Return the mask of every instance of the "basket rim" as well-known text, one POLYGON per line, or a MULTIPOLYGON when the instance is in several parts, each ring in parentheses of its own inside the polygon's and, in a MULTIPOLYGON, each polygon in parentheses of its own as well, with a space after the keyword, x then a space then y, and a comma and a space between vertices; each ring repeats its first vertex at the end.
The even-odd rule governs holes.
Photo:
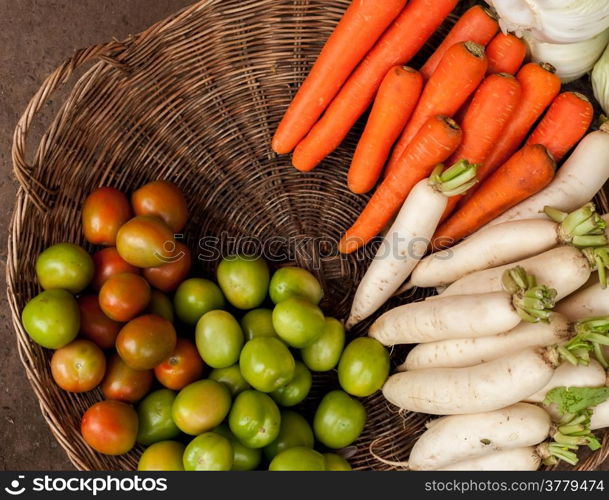
MULTIPOLYGON (((58 423, 56 416, 49 409, 53 404, 43 386, 43 381, 35 367, 31 341, 21 323, 21 317, 15 285, 19 278, 17 274, 17 264, 19 260, 19 252, 15 245, 22 233, 22 214, 33 207, 37 210, 44 211, 48 209, 48 199, 53 191, 40 184, 32 175, 33 167, 26 162, 24 153, 28 130, 37 112, 55 89, 64 84, 76 69, 83 64, 99 58, 78 80, 74 85, 78 85, 95 73, 96 69, 105 63, 121 67, 120 51, 166 30, 174 23, 180 22, 198 10, 214 3, 215 0, 201 0, 196 3, 183 9, 156 23, 147 29, 122 41, 114 41, 107 44, 97 45, 81 50, 69 58, 45 79, 41 86, 27 106, 16 127, 13 144, 13 161, 14 173, 19 183, 14 206, 9 225, 7 264, 5 272, 7 300, 11 314, 11 320, 17 339, 17 349, 21 363, 24 367, 29 382, 37 398, 43 417, 49 426, 54 437, 65 451, 72 464, 79 470, 90 470, 71 443, 70 437, 58 423)), ((609 459, 609 429, 603 435, 603 448, 590 458, 591 467, 596 467, 609 459)), ((43 143, 53 132, 53 123, 40 139, 38 154, 43 143)), ((604 191, 599 194, 606 202, 607 196, 604 191)))

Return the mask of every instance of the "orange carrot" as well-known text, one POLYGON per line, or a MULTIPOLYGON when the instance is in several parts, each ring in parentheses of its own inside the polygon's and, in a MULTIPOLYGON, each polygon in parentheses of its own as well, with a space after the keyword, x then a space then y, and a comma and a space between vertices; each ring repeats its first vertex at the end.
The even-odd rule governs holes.
POLYGON ((433 238, 432 245, 434 251, 451 246, 474 232, 515 205, 546 187, 551 181, 555 173, 556 163, 543 145, 526 145, 514 155, 491 176, 481 186, 450 219, 440 226, 433 238))
POLYGON ((587 131, 592 121, 594 112, 592 105, 586 96, 576 92, 565 92, 556 97, 543 119, 539 124, 526 142, 528 144, 540 144, 546 147, 558 163, 561 161, 568 151, 577 144, 587 131))
POLYGON ((381 82, 392 66, 406 64, 420 49, 457 4, 459 0, 410 0, 406 7, 352 74, 319 121, 297 147, 293 159, 294 166, 303 171, 311 170, 340 145, 358 119, 366 110, 372 102, 381 82))
POLYGON ((276 132, 272 142, 272 149, 279 154, 289 153, 310 130, 342 86, 352 72, 402 10, 407 0, 357 0, 352 2, 325 45, 315 64, 287 110, 276 132))
POLYGON ((407 123, 415 107, 421 93, 423 82, 422 75, 413 68, 397 66, 391 69, 381 84, 365 129, 355 152, 348 176, 348 184, 351 191, 355 193, 364 193, 373 188, 381 173, 392 147, 407 123))
MULTIPOLYGON (((446 163, 453 164, 459 160, 464 159, 473 164, 483 164, 503 132, 517 107, 520 99, 521 91, 519 82, 511 75, 502 73, 490 75, 486 78, 475 93, 462 121, 463 140, 460 146, 446 163)), ((457 203, 464 196, 452 196, 448 201, 442 221, 453 211, 457 203)))
POLYGON ((448 116, 454 115, 479 85, 484 77, 487 67, 487 62, 482 45, 471 42, 461 42, 449 48, 444 55, 437 68, 427 83, 413 115, 395 147, 387 168, 388 173, 392 171, 408 145, 421 127, 430 117, 440 114, 448 116))
POLYGON ((502 73, 515 74, 521 66, 526 56, 526 45, 521 39, 511 34, 498 33, 488 45, 486 51, 487 57, 489 62, 488 73, 502 73))
POLYGON ((343 253, 351 253, 367 243, 377 235, 398 211, 411 190, 417 183, 427 177, 437 165, 445 160, 455 151, 461 141, 461 131, 459 127, 452 119, 441 116, 436 116, 428 120, 420 130, 406 150, 396 167, 395 171, 384 179, 353 226, 348 230, 339 243, 339 250, 343 253))
POLYGON ((496 34, 499 28, 496 16, 492 11, 479 5, 476 5, 467 10, 456 23, 447 35, 444 40, 420 70, 422 74, 427 80, 433 74, 447 50, 454 45, 460 42, 471 41, 479 44, 485 46, 491 41, 496 34))
POLYGON ((522 67, 516 76, 521 85, 522 91, 520 103, 492 152, 484 163, 478 169, 477 173, 478 179, 482 181, 507 160, 520 146, 534 124, 558 94, 560 90, 560 80, 554 73, 554 68, 550 65, 545 64, 529 63, 522 67))

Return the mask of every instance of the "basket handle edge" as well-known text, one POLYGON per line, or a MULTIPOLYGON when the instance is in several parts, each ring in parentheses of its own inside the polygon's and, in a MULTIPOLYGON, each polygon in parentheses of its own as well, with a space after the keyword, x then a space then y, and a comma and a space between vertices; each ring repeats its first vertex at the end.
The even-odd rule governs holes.
MULTIPOLYGON (((111 42, 92 46, 78 50, 51 73, 46 78, 29 102, 17 123, 15 128, 11 153, 13 166, 13 172, 19 184, 24 190, 27 196, 39 210, 43 211, 49 208, 48 203, 45 199, 54 191, 46 186, 33 176, 34 166, 26 160, 26 143, 29 131, 36 115, 55 91, 68 81, 74 72, 83 65, 95 59, 100 59, 122 70, 126 67, 113 57, 117 51, 125 48, 127 44, 115 40, 111 42)), ((38 146, 42 144, 49 130, 46 131, 38 146)))

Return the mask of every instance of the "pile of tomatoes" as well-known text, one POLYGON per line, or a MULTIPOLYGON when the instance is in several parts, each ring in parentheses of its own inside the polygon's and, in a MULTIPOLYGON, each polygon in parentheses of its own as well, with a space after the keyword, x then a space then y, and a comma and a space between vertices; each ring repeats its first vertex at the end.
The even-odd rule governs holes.
POLYGON ((347 461, 333 451, 353 444, 364 428, 367 413, 358 398, 371 395, 381 387, 389 373, 389 354, 375 339, 357 338, 345 347, 345 332, 341 321, 325 316, 318 305, 324 293, 316 277, 298 267, 282 267, 272 274, 263 258, 250 255, 229 255, 218 263, 215 280, 192 276, 192 257, 188 247, 174 239, 185 227, 189 213, 183 193, 169 181, 154 181, 140 188, 129 198, 109 186, 95 190, 85 201, 82 210, 83 233, 88 242, 104 247, 91 256, 82 247, 68 242, 53 245, 39 255, 35 272, 44 291, 29 301, 22 313, 23 326, 34 341, 54 351, 50 369, 57 385, 69 392, 85 392, 100 387, 104 400, 91 406, 82 416, 81 431, 85 442, 100 454, 117 455, 127 453, 138 443, 146 447, 140 458, 138 470, 253 470, 267 465, 270 470, 351 470, 347 461), (337 370, 341 388, 328 392, 319 402, 311 424, 297 409, 310 392, 313 372, 337 370))

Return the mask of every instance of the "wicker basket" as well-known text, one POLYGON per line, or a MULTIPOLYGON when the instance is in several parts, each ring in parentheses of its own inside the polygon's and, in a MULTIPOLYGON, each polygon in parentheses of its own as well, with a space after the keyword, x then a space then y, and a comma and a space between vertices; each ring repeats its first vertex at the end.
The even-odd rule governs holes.
MULTIPOLYGON (((32 343, 20 323, 20 313, 27 300, 39 292, 33 265, 36 256, 49 245, 65 240, 85 244, 80 228, 80 207, 86 195, 99 185, 111 185, 128 192, 148 180, 166 178, 178 183, 188 195, 192 217, 184 235, 194 250, 202 237, 214 237, 222 251, 235 251, 238 237, 256 237, 270 248, 278 245, 285 261, 311 269, 321 279, 326 291, 325 312, 345 319, 355 288, 371 254, 371 248, 345 258, 335 255, 333 244, 365 205, 366 197, 353 195, 346 187, 346 169, 358 135, 358 130, 312 174, 301 174, 291 167, 289 157, 277 157, 270 149, 271 136, 290 100, 350 0, 203 0, 136 36, 79 51, 48 78, 32 100, 16 127, 13 150, 14 171, 20 185, 11 225, 7 271, 8 293, 19 353, 46 420, 77 469, 135 469, 140 449, 120 457, 103 456, 92 451, 82 440, 79 430, 81 414, 102 396, 99 391, 78 395, 61 391, 52 380, 49 366, 50 352, 32 343), (38 110, 78 67, 95 62, 75 85, 41 141, 33 160, 25 159, 27 133, 38 110)), ((426 416, 400 412, 377 394, 365 400, 370 417, 362 437, 346 452, 356 469, 389 469, 373 457, 369 448, 375 438, 375 453, 392 460, 406 460, 411 445, 423 429, 426 416)), ((603 449, 580 463, 579 469, 595 469, 609 454, 609 437, 605 436, 603 449)), ((314 393, 328 390, 337 383, 332 376, 315 379, 314 393)), ((213 273, 215 261, 200 262, 199 274, 213 273)), ((388 307, 424 296, 420 290, 417 295, 395 299, 388 307)), ((437 35, 419 57, 424 57, 439 40, 437 35)), ((395 349, 393 359, 401 362, 405 350, 395 349)), ((366 323, 353 334, 364 334, 366 323)))

